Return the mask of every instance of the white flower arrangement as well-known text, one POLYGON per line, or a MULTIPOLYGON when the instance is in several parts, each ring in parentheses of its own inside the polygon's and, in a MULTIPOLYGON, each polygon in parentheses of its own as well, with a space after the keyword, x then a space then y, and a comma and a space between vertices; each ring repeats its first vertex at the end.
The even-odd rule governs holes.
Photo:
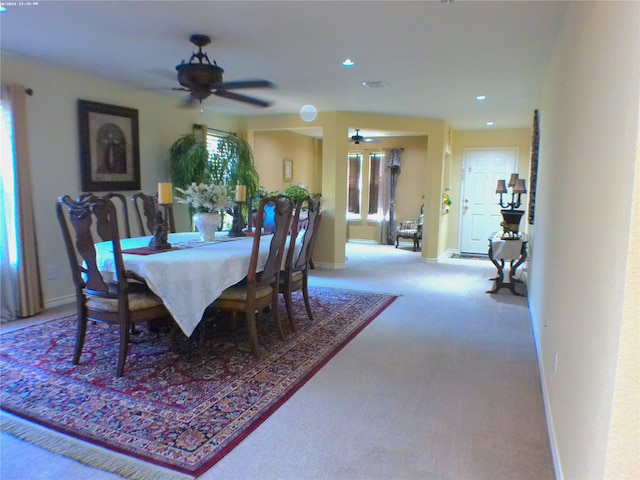
POLYGON ((197 184, 194 181, 186 190, 176 187, 175 189, 183 195, 183 197, 177 196, 177 202, 187 204, 193 208, 196 212, 207 212, 211 213, 225 210, 233 206, 233 202, 229 197, 227 189, 224 185, 207 184, 203 183, 197 184))

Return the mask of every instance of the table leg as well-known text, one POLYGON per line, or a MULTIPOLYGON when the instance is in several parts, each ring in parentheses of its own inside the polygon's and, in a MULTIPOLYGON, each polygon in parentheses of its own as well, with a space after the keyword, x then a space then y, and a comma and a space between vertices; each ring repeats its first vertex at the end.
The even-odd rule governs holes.
POLYGON ((500 260, 500 263, 493 258, 493 251, 491 241, 489 241, 489 257, 492 262, 497 268, 498 276, 489 280, 494 280, 494 288, 485 292, 491 294, 496 293, 503 288, 508 288, 514 296, 524 296, 524 294, 517 292, 515 288, 515 283, 524 283, 514 278, 515 273, 518 267, 525 261, 527 256, 526 251, 526 244, 523 242, 520 254, 520 258, 516 261, 510 261, 509 278, 509 283, 504 282, 504 260, 500 260))

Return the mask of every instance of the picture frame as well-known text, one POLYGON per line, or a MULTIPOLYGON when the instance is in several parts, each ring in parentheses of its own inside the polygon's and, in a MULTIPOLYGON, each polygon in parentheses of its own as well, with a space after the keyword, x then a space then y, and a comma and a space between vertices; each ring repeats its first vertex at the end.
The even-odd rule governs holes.
POLYGON ((286 182, 291 182, 293 179, 293 161, 290 159, 283 159, 283 180, 286 182))
POLYGON ((138 110, 125 107, 106 104, 85 100, 78 100, 78 113, 81 181, 82 191, 89 192, 135 190, 140 190, 140 166, 138 110))

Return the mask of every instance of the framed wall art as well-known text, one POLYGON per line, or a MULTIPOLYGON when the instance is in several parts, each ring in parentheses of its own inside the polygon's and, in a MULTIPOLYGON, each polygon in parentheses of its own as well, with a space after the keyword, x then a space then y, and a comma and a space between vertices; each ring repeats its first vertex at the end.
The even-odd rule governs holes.
POLYGON ((529 185, 529 205, 528 222, 531 226, 534 224, 537 181, 539 154, 539 114, 538 110, 534 110, 534 117, 532 133, 531 165, 529 185))
POLYGON ((283 159, 283 180, 286 182, 291 182, 293 178, 293 161, 290 159, 283 159))
POLYGON ((140 190, 140 171, 138 110, 129 108, 105 104, 84 100, 78 100, 78 113, 79 127, 81 180, 82 190, 86 192, 107 191, 140 190))

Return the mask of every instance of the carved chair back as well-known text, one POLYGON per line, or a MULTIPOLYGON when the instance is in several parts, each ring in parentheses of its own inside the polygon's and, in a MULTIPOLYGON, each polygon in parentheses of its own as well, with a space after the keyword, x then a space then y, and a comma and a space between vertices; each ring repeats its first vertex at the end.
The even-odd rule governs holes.
POLYGON ((91 192, 83 193, 78 197, 78 202, 82 202, 89 198, 100 198, 110 200, 116 198, 120 201, 121 205, 122 215, 122 219, 119 223, 119 225, 123 225, 126 238, 131 238, 130 224, 129 220, 128 207, 128 203, 126 197, 122 194, 114 192, 110 192, 100 197, 91 192))
MULTIPOLYGON (((147 195, 142 192, 138 192, 132 196, 132 200, 137 221, 140 236, 153 235, 155 228, 157 214, 159 207, 157 200, 157 195, 147 195)), ((175 233, 176 231, 172 204, 165 207, 168 218, 163 219, 168 223, 170 232, 175 233)))
POLYGON ((255 282, 258 286, 270 284, 277 282, 278 277, 281 267, 286 244, 287 235, 291 224, 293 209, 293 202, 289 197, 282 195, 277 196, 267 197, 262 198, 259 204, 258 209, 255 228, 254 241, 247 280, 247 282, 255 282), (274 225, 267 259, 264 268, 261 272, 256 273, 259 254, 261 237, 265 235, 262 230, 266 216, 263 214, 267 208, 273 208, 273 221, 274 225))
POLYGON ((315 195, 317 196, 304 198, 297 206, 294 219, 292 224, 297 224, 302 209, 306 204, 307 210, 307 216, 305 228, 301 230, 296 228, 292 228, 292 234, 285 264, 285 268, 294 271, 300 271, 307 268, 310 260, 321 212, 321 195, 315 195), (295 253, 296 249, 295 247, 297 236, 301 231, 303 236, 301 246, 296 255, 295 253))

